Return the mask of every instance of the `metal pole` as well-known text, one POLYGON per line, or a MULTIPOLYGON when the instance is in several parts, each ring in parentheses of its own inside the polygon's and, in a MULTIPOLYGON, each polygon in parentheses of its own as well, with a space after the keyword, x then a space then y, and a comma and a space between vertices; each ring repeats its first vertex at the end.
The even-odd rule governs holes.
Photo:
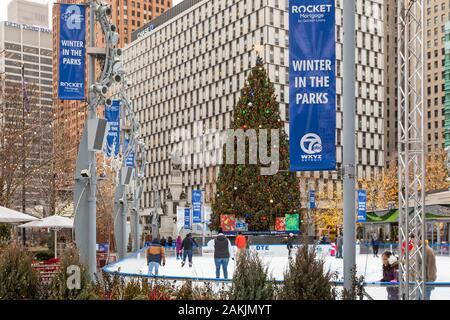
MULTIPOLYGON (((88 208, 89 215, 88 244, 88 270, 92 280, 96 270, 96 156, 94 151, 87 150, 88 154, 90 173, 89 181, 88 208)), ((91 1, 90 6, 90 47, 95 47, 95 3, 91 1)), ((95 81, 95 55, 89 55, 89 86, 90 90, 95 81)), ((97 115, 94 105, 95 94, 92 91, 89 96, 88 119, 95 119, 97 115)))
POLYGON ((355 0, 345 0, 343 10, 344 33, 343 44, 343 77, 344 81, 343 94, 343 164, 344 174, 343 178, 344 222, 343 230, 344 244, 344 289, 350 292, 352 288, 351 271, 355 264, 355 238, 356 234, 355 205, 355 0))
MULTIPOLYGON (((26 214, 26 197, 25 176, 26 162, 25 139, 25 85, 24 72, 25 68, 23 62, 22 65, 21 73, 22 79, 22 212, 26 214)), ((25 228, 22 228, 22 240, 24 246, 26 243, 26 232, 25 228)))
POLYGON ((57 257, 57 229, 54 229, 54 256, 56 260, 57 257))

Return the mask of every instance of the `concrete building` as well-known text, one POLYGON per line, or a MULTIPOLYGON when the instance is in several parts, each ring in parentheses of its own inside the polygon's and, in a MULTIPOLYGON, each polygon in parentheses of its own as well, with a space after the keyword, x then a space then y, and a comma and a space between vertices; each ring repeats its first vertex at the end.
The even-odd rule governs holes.
MULTIPOLYGON (((55 118, 55 145, 67 149, 67 176, 73 177, 73 173, 78 146, 84 126, 87 114, 86 102, 76 101, 58 101, 57 94, 58 72, 54 72, 54 86, 53 90, 55 118)), ((119 41, 119 47, 122 47, 130 41, 132 32, 170 8, 172 4, 172 0, 105 0, 112 6, 112 20, 117 26, 117 30, 120 36, 119 41)), ((59 33, 59 23, 60 19, 59 4, 55 3, 52 8, 53 48, 53 68, 58 71, 59 33)), ((71 3, 73 4, 86 2, 83 0, 64 0, 60 3, 71 3)), ((74 182, 70 179, 65 179, 65 187, 69 190, 72 186, 74 182)), ((105 40, 101 37, 97 37, 97 46, 103 46, 105 40)), ((86 25, 89 31, 89 8, 88 8, 86 25)), ((96 34, 102 34, 98 23, 96 29, 96 34)), ((86 64, 86 84, 88 80, 88 67, 86 64)), ((89 43, 89 32, 87 30, 87 43, 89 43)))
MULTIPOLYGON (((0 91, 2 97, 8 100, 1 103, 2 107, 1 113, 2 117, 0 132, 7 131, 8 127, 17 127, 22 120, 26 129, 18 132, 24 132, 24 148, 20 141, 11 152, 18 152, 18 159, 25 159, 25 171, 27 175, 25 189, 26 212, 34 212, 36 208, 45 204, 45 197, 42 193, 42 187, 43 181, 48 181, 50 161, 52 154, 52 71, 52 40, 51 29, 12 22, 0 22, 0 91), (27 95, 22 94, 22 66, 24 70, 24 78, 27 95)), ((21 187, 14 194, 14 206, 18 209, 22 209, 22 198, 21 187)), ((15 173, 15 178, 23 175, 21 166, 15 173)))
POLYGON ((384 73, 385 93, 385 154, 386 166, 389 166, 391 161, 396 161, 397 154, 398 128, 397 115, 398 117, 397 108, 398 101, 397 96, 397 78, 398 44, 398 30, 397 26, 398 22, 397 15, 397 1, 384 0, 384 15, 385 19, 384 23, 385 27, 384 31, 385 35, 384 47, 385 67, 384 73))
POLYGON ((17 23, 42 27, 49 28, 49 9, 48 4, 44 3, 40 3, 35 1, 25 0, 12 0, 8 5, 8 20, 13 21, 17 23))
MULTIPOLYGON (((143 135, 149 150, 143 204, 145 208, 152 207, 154 195, 153 182, 164 192, 163 202, 169 192, 171 160, 169 155, 175 146, 188 138, 179 130, 192 135, 229 128, 232 117, 233 108, 240 96, 240 91, 251 68, 255 63, 257 55, 255 45, 260 49, 269 76, 274 84, 282 118, 288 128, 289 91, 288 76, 288 4, 287 0, 243 0, 226 2, 219 0, 186 0, 134 33, 133 41, 124 50, 123 61, 133 83, 128 92, 143 128, 143 135), (199 122, 202 128, 198 129, 199 122)), ((359 93, 356 111, 358 178, 380 173, 384 165, 384 52, 383 0, 367 1, 357 0, 357 89, 359 93)), ((205 203, 211 203, 215 193, 215 181, 218 173, 217 166, 187 165, 183 163, 182 172, 183 190, 191 203, 191 189, 205 189, 205 203)), ((342 163, 342 49, 343 31, 342 27, 343 1, 338 0, 336 16, 337 29, 337 160, 339 168, 342 163)), ((312 182, 317 190, 330 192, 339 188, 339 171, 303 173, 302 190, 306 191, 308 182, 312 182)), ((186 157, 194 160, 204 157, 202 148, 198 148, 186 157)))

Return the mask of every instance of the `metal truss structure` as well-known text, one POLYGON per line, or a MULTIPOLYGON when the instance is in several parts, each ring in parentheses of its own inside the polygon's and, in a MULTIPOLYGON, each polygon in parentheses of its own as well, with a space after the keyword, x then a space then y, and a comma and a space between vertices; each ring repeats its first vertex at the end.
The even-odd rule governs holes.
POLYGON ((424 46, 425 0, 397 0, 398 34, 398 157, 399 214, 400 300, 425 299, 425 269, 423 261, 425 249, 424 241, 426 236, 425 229, 425 142, 424 102, 424 75, 425 53, 424 46), (409 249, 410 235, 415 237, 411 240, 413 249, 409 249))

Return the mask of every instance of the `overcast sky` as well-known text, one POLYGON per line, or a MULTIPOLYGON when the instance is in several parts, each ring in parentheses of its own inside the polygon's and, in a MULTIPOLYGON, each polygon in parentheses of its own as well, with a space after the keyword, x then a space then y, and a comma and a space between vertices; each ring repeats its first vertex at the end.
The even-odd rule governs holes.
MULTIPOLYGON (((9 3, 12 0, 0 0, 0 21, 3 21, 7 19, 7 7, 9 3)), ((32 0, 33 2, 44 3, 53 3, 57 1, 55 0, 32 0)), ((175 5, 183 1, 184 0, 173 0, 173 5, 175 5)), ((51 15, 51 7, 50 5, 49 11, 49 15, 51 15)))

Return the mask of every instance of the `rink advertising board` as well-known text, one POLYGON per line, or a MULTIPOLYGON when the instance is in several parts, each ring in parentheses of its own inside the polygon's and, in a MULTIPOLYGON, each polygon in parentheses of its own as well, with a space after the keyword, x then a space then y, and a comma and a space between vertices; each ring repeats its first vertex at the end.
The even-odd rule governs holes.
POLYGON ((192 199, 193 219, 193 223, 201 223, 202 221, 201 209, 202 197, 202 191, 200 190, 192 190, 192 199))
POLYGON ((113 100, 111 106, 105 105, 105 118, 108 124, 108 130, 105 147, 105 153, 108 158, 112 156, 117 157, 119 153, 120 145, 120 100, 113 100))
POLYGON ((315 190, 310 190, 309 193, 309 208, 311 209, 315 209, 315 190))
POLYGON ((291 0, 289 7, 289 51, 290 129, 290 171, 309 171, 336 170, 335 140, 336 120, 336 74, 335 67, 336 63, 335 26, 335 7, 334 0, 291 0))
POLYGON ((86 9, 85 5, 64 4, 60 4, 60 10, 59 59, 58 97, 61 100, 85 100, 85 66, 86 44, 86 9))

